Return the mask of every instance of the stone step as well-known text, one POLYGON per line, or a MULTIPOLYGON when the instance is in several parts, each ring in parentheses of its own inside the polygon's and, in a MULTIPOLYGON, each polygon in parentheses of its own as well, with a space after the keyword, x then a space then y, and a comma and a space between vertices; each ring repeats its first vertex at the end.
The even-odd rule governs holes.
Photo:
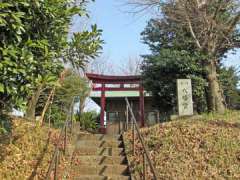
POLYGON ((97 140, 95 141, 102 140, 113 140, 111 141, 118 140, 116 141, 121 140, 121 136, 119 135, 112 135, 96 134, 87 134, 89 135, 83 134, 79 134, 78 137, 79 140, 97 140))
POLYGON ((115 141, 107 140, 98 141, 94 140, 78 140, 76 144, 76 148, 87 147, 85 146, 90 147, 114 147, 116 148, 124 146, 122 145, 124 144, 120 141, 114 140, 115 141))
POLYGON ((76 166, 72 166, 71 170, 75 176, 79 177, 83 175, 100 175, 104 176, 121 175, 129 175, 129 170, 127 165, 74 165, 76 166))
POLYGON ((124 150, 123 148, 104 148, 88 147, 79 147, 81 148, 76 149, 78 148, 75 149, 74 156, 90 156, 88 155, 97 156, 120 156, 125 155, 124 150))
POLYGON ((122 156, 75 156, 72 161, 74 163, 72 164, 87 165, 111 165, 118 164, 120 165, 127 164, 127 160, 126 157, 122 156))
POLYGON ((94 175, 96 176, 88 175, 84 175, 79 177, 74 177, 73 180, 129 180, 131 179, 130 176, 126 176, 120 175, 122 176, 118 175, 120 176, 114 175, 116 176, 108 176, 94 175))

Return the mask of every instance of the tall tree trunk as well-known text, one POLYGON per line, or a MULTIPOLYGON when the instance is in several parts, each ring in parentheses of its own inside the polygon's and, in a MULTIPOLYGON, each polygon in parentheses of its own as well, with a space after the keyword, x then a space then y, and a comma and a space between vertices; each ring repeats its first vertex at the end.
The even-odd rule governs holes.
POLYGON ((208 96, 209 110, 215 112, 223 114, 225 110, 224 100, 223 99, 220 85, 218 81, 217 74, 217 69, 216 62, 217 61, 213 60, 206 65, 207 72, 208 90, 208 96))
POLYGON ((78 115, 79 121, 81 120, 81 116, 85 107, 85 105, 86 97, 80 97, 79 110, 79 117, 78 115))
POLYGON ((38 86, 36 90, 32 95, 30 100, 29 100, 26 112, 26 118, 32 120, 36 119, 35 118, 35 116, 36 106, 42 90, 43 85, 42 84, 38 86))
POLYGON ((80 100, 80 106, 79 107, 80 113, 83 113, 85 106, 86 97, 81 97, 80 100))
MULTIPOLYGON (((42 112, 41 115, 40 122, 42 126, 43 124, 45 115, 47 111, 49 106, 52 102, 55 94, 56 87, 54 86, 52 90, 51 90, 47 100, 44 107, 42 112)), ((67 71, 65 68, 63 72, 61 72, 60 77, 58 80, 58 82, 62 83, 64 79, 65 75, 67 72, 67 71)))
POLYGON ((45 113, 46 115, 47 110, 53 99, 55 91, 55 86, 51 91, 46 102, 43 110, 41 116, 40 120, 40 124, 43 125, 44 119, 45 113))

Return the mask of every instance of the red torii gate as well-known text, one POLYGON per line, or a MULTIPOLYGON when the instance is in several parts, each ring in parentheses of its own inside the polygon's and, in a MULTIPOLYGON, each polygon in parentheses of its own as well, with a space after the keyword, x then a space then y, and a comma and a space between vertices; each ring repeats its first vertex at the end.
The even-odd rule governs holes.
POLYGON ((108 91, 139 91, 139 99, 140 119, 141 125, 143 128, 144 124, 144 89, 142 85, 142 83, 141 76, 112 76, 102 75, 90 73, 86 73, 87 78, 92 81, 93 85, 92 90, 95 91, 101 91, 101 105, 100 124, 100 132, 105 134, 106 130, 104 126, 104 114, 106 106, 106 99, 105 92, 108 91), (119 85, 119 87, 107 87, 107 85, 119 85), (124 86, 126 85, 134 85, 134 87, 133 86, 127 87, 124 86), (102 85, 100 87, 96 87, 97 83, 98 84, 102 85))

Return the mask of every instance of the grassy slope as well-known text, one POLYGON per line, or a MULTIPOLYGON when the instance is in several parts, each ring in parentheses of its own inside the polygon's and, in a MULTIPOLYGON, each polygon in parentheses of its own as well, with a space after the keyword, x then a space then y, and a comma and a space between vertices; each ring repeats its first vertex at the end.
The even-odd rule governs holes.
POLYGON ((51 134, 49 134, 49 129, 45 127, 40 127, 33 123, 20 119, 13 120, 12 135, 10 136, 0 136, 0 179, 27 179, 31 177, 33 179, 43 179, 46 173, 48 165, 54 149, 54 144, 58 136, 58 131, 51 129, 51 134))
MULTIPOLYGON (((229 112, 224 115, 205 115, 202 120, 195 120, 181 119, 147 128, 141 130, 145 140, 149 148, 151 156, 154 162, 159 179, 240 179, 240 112, 229 112)), ((130 160, 136 171, 140 171, 142 168, 139 162, 143 160, 140 154, 141 150, 139 141, 137 145, 137 154, 134 158, 130 156, 129 140, 131 136, 131 132, 125 135, 125 139, 128 139, 127 147, 130 160)))

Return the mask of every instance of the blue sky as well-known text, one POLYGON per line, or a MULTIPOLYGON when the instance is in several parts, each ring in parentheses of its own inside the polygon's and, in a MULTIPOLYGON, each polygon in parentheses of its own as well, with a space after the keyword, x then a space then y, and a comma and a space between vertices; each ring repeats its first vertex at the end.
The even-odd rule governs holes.
MULTIPOLYGON (((103 37, 102 37, 105 42, 103 46, 103 51, 102 58, 108 58, 111 63, 117 64, 126 60, 130 57, 134 57, 148 52, 148 47, 141 42, 141 38, 140 34, 144 29, 150 17, 148 14, 135 15, 125 12, 129 9, 124 4, 124 0, 120 1, 114 0, 96 0, 96 2, 91 3, 88 8, 90 16, 90 23, 87 24, 96 23, 99 28, 103 30, 103 37)), ((81 28, 81 20, 74 18, 74 25, 72 28, 73 31, 76 31, 81 28)))
MULTIPOLYGON (((101 58, 107 58, 111 63, 116 65, 115 68, 117 68, 117 64, 122 64, 127 61, 128 57, 135 57, 144 54, 148 53, 148 47, 141 42, 141 38, 140 34, 144 29, 147 23, 150 18, 150 14, 144 13, 146 14, 136 15, 135 16, 126 12, 130 9, 123 3, 127 0, 97 0, 88 6, 90 17, 90 23, 88 18, 86 21, 88 26, 92 23, 96 23, 99 28, 103 30, 103 37, 102 37, 105 42, 103 46, 103 53, 101 58)), ((233 55, 230 54, 228 58, 224 63, 228 66, 232 65, 239 66, 240 64, 240 51, 238 51, 237 54, 233 55)), ((82 21, 78 18, 74 18, 74 24, 71 30, 76 31, 82 29, 82 21)))
POLYGON ((90 9, 90 13, 92 18, 92 22, 97 24, 101 30, 103 28, 103 38, 106 44, 103 47, 104 53, 103 57, 107 56, 115 63, 126 60, 130 56, 134 56, 146 53, 148 48, 142 42, 141 44, 141 39, 140 34, 143 30, 146 25, 147 21, 150 17, 146 15, 140 16, 135 16, 126 12, 127 10, 126 6, 124 5, 124 1, 110 0, 97 0, 96 2, 91 4, 90 9))

